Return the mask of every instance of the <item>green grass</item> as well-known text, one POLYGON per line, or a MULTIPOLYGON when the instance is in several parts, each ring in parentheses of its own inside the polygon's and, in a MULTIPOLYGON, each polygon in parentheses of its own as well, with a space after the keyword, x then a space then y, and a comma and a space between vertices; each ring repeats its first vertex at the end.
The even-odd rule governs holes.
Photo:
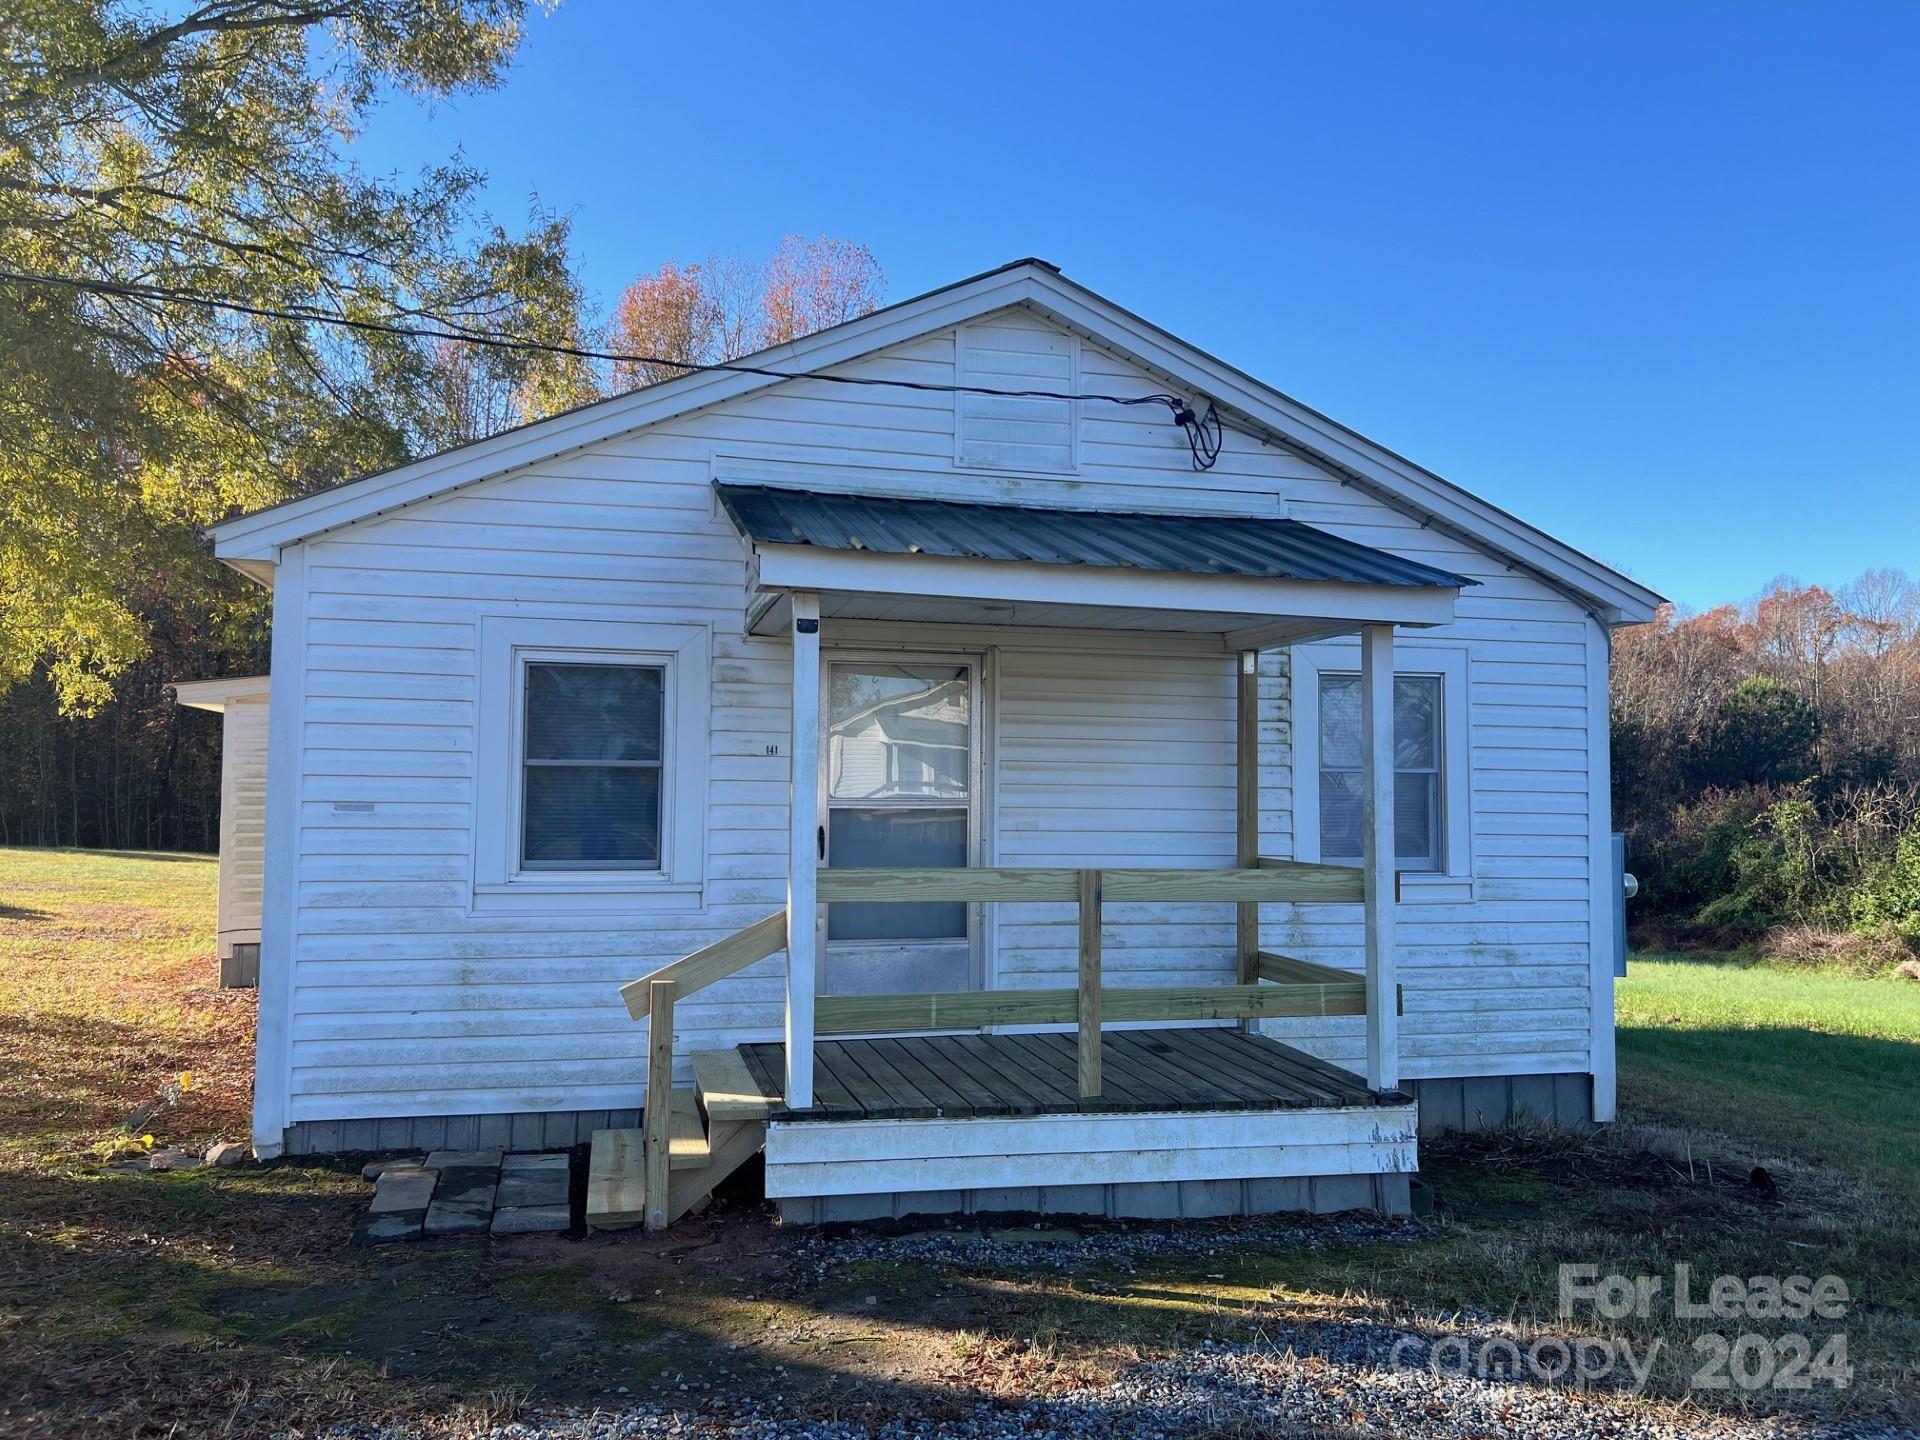
MULTIPOLYGON (((1423 1175, 1445 1204, 1429 1234, 1384 1242, 1250 1247, 1222 1229, 1219 1248, 1079 1277, 1039 1267, 1022 1246, 1000 1268, 871 1263, 820 1273, 757 1208, 718 1211, 667 1233, 354 1249, 347 1240, 369 1193, 356 1168, 313 1162, 133 1177, 102 1164, 125 1113, 186 1073, 193 1083, 146 1125, 163 1145, 246 1135, 253 993, 218 990, 213 948, 215 865, 205 857, 0 850, 0 1346, 10 1375, 0 1426, 75 1437, 202 1432, 212 1415, 234 1435, 310 1432, 333 1420, 408 1420, 424 1434, 470 1433, 528 1399, 545 1406, 675 1399, 684 1380, 851 1417, 854 1387, 881 1409, 940 1416, 989 1394, 1011 1398, 1098 1383, 1132 1360, 1213 1338, 1256 1339, 1284 1324, 1447 1317, 1465 1304, 1554 1332, 1557 1266, 1588 1261, 1622 1273, 1668 1273, 1682 1259, 1702 1275, 1832 1271, 1859 1283, 1865 1302, 1846 1322, 1861 1377, 1852 1393, 1793 1401, 1879 1412, 1920 1397, 1920 1281, 1911 1243, 1920 1215, 1909 1190, 1920 1167, 1920 985, 1667 957, 1641 957, 1620 989, 1622 1126, 1601 1139, 1519 1133, 1421 1144, 1423 1175), (1745 1175, 1755 1159, 1780 1174, 1779 1197, 1755 1194, 1745 1175)), ((1659 1316, 1631 1338, 1659 1338, 1684 1362, 1689 1333, 1659 1316)))
POLYGON ((1643 955, 1634 958, 1616 994, 1620 1074, 1625 1108, 1638 1117, 1729 1132, 1751 1146, 1830 1167, 1904 1195, 1920 1169, 1920 983, 1782 968, 1727 956, 1643 955))

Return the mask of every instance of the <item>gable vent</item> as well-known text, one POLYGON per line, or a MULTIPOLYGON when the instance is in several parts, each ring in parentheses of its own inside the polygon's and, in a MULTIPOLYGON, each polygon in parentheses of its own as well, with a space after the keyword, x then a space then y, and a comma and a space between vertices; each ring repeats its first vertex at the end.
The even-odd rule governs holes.
MULTIPOLYGON (((956 462, 966 467, 1050 473, 1072 473, 1079 467, 1078 414, 1074 401, 964 394, 956 395, 956 462)), ((1004 320, 961 327, 957 337, 957 370, 960 384, 1005 390, 1038 389, 1074 392, 1078 389, 1078 342, 1075 337, 1046 327, 1004 320)))

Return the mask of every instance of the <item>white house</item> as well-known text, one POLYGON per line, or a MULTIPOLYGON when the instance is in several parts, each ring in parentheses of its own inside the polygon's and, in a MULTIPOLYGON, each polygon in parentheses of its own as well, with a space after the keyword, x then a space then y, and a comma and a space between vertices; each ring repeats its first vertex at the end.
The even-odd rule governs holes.
POLYGON ((256 984, 260 938, 268 729, 269 678, 264 675, 177 683, 174 687, 177 704, 222 714, 220 809, 216 937, 223 987, 244 988, 256 984))
POLYGON ((970 1207, 1161 1213, 1404 1205, 1420 1130, 1498 1123, 1523 1110, 1569 1123, 1612 1118, 1614 1095, 1607 693, 1609 630, 1653 616, 1655 593, 1034 262, 1024 260, 718 369, 665 382, 217 526, 217 555, 275 591, 255 1143, 264 1154, 430 1145, 594 1145, 590 1219, 664 1224, 763 1147, 769 1194, 800 1219, 970 1207))

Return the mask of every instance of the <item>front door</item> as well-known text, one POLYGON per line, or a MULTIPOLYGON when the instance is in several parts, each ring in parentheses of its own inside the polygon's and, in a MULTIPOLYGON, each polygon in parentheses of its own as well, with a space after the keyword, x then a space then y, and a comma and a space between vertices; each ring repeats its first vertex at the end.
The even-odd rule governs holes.
MULTIPOLYGON (((973 863, 978 832, 979 706, 977 663, 969 657, 828 657, 823 678, 823 763, 824 863, 837 868, 965 867, 973 863)), ((923 993, 972 989, 977 985, 977 906, 960 902, 840 903, 829 905, 820 992, 835 995, 923 993)))

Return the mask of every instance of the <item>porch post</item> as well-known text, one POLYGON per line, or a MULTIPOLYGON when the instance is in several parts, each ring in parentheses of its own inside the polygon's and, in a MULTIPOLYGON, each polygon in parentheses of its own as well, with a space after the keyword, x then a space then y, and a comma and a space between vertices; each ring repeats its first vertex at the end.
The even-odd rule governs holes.
MULTIPOLYGON (((1237 654, 1236 793, 1236 865, 1245 870, 1259 866, 1258 650, 1244 650, 1237 654)), ((1240 902, 1237 907, 1237 983, 1244 985, 1259 983, 1258 963, 1260 908, 1258 902, 1240 902)), ((1251 1028, 1250 1022, 1243 1021, 1241 1029, 1251 1028)))
POLYGON ((1394 636, 1391 624, 1373 624, 1363 628, 1361 649, 1366 1035, 1367 1082, 1374 1089, 1396 1088, 1398 1081, 1397 995, 1394 932, 1394 636))
POLYGON ((812 1107, 813 1095, 816 973, 816 928, 820 675, 818 595, 797 592, 792 595, 792 699, 786 1015, 785 1034, 785 1103, 796 1110, 812 1107))

